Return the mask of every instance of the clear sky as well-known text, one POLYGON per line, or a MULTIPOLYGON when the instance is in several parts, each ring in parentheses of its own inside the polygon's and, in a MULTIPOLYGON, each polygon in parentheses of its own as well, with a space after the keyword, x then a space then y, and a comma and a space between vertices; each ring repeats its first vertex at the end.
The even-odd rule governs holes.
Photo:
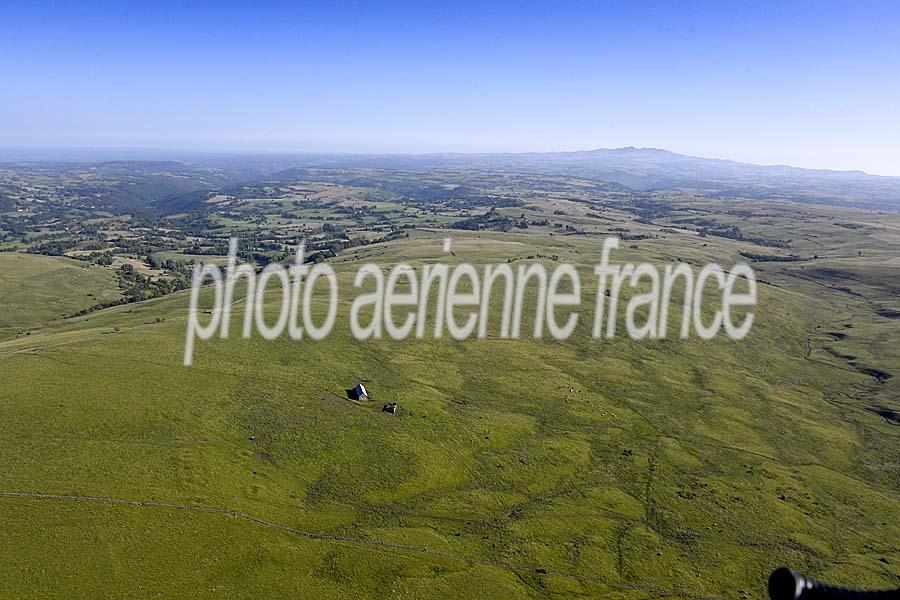
POLYGON ((258 1, 242 4, 159 1, 155 2, 6 3, 0 19, 0 146, 87 146, 225 150, 412 152, 429 151, 551 151, 634 145, 665 148, 676 152, 770 164, 861 170, 900 176, 900 2, 778 2, 566 3, 555 0, 542 3, 273 3, 258 1))

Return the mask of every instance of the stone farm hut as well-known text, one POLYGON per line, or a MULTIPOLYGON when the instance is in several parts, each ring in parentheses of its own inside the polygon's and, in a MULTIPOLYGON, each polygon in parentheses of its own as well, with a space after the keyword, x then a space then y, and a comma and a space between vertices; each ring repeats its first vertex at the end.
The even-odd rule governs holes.
POLYGON ((348 395, 351 399, 359 401, 368 401, 369 397, 368 393, 365 387, 361 383, 349 390, 347 390, 348 395))

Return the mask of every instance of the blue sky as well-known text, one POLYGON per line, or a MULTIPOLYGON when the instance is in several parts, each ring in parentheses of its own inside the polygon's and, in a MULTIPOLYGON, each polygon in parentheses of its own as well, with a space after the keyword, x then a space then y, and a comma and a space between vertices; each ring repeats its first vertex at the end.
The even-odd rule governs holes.
POLYGON ((84 146, 227 150, 387 152, 570 150, 633 145, 659 147, 683 153, 761 163, 848 169, 900 176, 900 2, 697 3, 360 3, 159 3, 40 3, 5 6, 0 24, 0 146, 84 146))

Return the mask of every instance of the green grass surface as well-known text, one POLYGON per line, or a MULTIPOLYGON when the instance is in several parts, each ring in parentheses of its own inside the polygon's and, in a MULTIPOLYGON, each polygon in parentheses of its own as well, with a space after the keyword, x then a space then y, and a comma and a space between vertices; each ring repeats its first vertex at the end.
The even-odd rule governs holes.
POLYGON ((7 337, 67 316, 100 303, 117 299, 120 295, 114 275, 111 271, 83 262, 66 258, 7 252, 0 254, 0 338, 7 337))
MULTIPOLYGON (((230 339, 198 342, 193 368, 181 366, 188 296, 184 293, 48 325, 28 338, 0 341, 0 513, 6 592, 12 596, 394 597, 617 598, 691 597, 762 598, 768 571, 785 564, 844 585, 897 586, 900 578, 899 428, 867 408, 895 401, 894 377, 881 384, 857 367, 897 369, 896 322, 873 311, 891 301, 892 278, 879 272, 898 248, 821 219, 815 223, 836 262, 853 275, 856 296, 840 290, 834 270, 808 277, 796 263, 761 263, 760 306, 752 335, 740 342, 591 340, 587 318, 566 342, 488 339, 357 342, 349 333, 347 317, 357 259, 382 263, 452 261, 495 262, 555 254, 584 268, 585 307, 593 304, 589 267, 598 259, 602 236, 454 232, 454 257, 441 253, 444 232, 412 232, 411 239, 355 249, 337 258, 343 299, 336 329, 325 342, 240 340, 238 311, 230 339), (342 399, 343 390, 365 377, 373 405, 363 406, 342 399), (377 410, 383 400, 401 403, 396 418, 377 410), (72 496, 84 499, 3 495, 11 492, 72 496), (880 257, 859 260, 857 246, 880 257)), ((613 260, 714 260, 729 266, 750 243, 673 234, 626 247, 613 260)))

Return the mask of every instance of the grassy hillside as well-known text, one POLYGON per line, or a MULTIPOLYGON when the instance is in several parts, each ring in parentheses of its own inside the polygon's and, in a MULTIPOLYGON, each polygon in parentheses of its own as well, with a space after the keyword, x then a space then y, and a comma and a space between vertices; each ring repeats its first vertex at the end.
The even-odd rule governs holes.
POLYGON ((60 257, 5 252, 0 254, 0 339, 72 314, 100 303, 117 299, 120 295, 114 274, 108 270, 76 260, 60 257))
MULTIPOLYGON (((240 340, 236 316, 231 339, 199 342, 191 368, 181 366, 188 296, 182 293, 47 326, 28 338, 0 342, 0 445, 0 518, 5 524, 0 546, 11 596, 179 596, 189 589, 202 596, 445 597, 761 598, 768 571, 784 563, 842 584, 878 587, 900 582, 900 442, 896 423, 869 409, 895 401, 893 378, 877 378, 864 369, 897 370, 896 322, 876 311, 890 303, 890 279, 877 270, 897 255, 894 241, 832 224, 820 216, 815 222, 833 265, 808 277, 800 263, 760 263, 760 311, 753 332, 743 342, 592 340, 585 319, 567 342, 488 339, 357 342, 346 325, 356 262, 504 261, 556 255, 587 270, 598 258, 602 235, 549 236, 541 233, 454 232, 454 256, 441 252, 442 232, 412 231, 412 237, 348 252, 335 261, 344 293, 337 327, 325 342, 240 340), (365 378, 374 402, 363 406, 344 399, 342 390, 365 378), (398 417, 379 412, 383 400, 401 403, 398 417), (854 289, 843 291, 839 271, 851 274, 854 289), (862 261, 858 251, 879 253, 879 260, 862 261)), ((738 240, 671 233, 626 247, 615 259, 730 263, 754 245, 738 240)), ((591 223, 578 206, 565 204, 574 224, 591 223)), ((782 220, 766 215, 766 235, 777 236, 782 220)), ((669 226, 632 223, 632 232, 669 226)), ((583 305, 593 304, 589 284, 583 305)))

